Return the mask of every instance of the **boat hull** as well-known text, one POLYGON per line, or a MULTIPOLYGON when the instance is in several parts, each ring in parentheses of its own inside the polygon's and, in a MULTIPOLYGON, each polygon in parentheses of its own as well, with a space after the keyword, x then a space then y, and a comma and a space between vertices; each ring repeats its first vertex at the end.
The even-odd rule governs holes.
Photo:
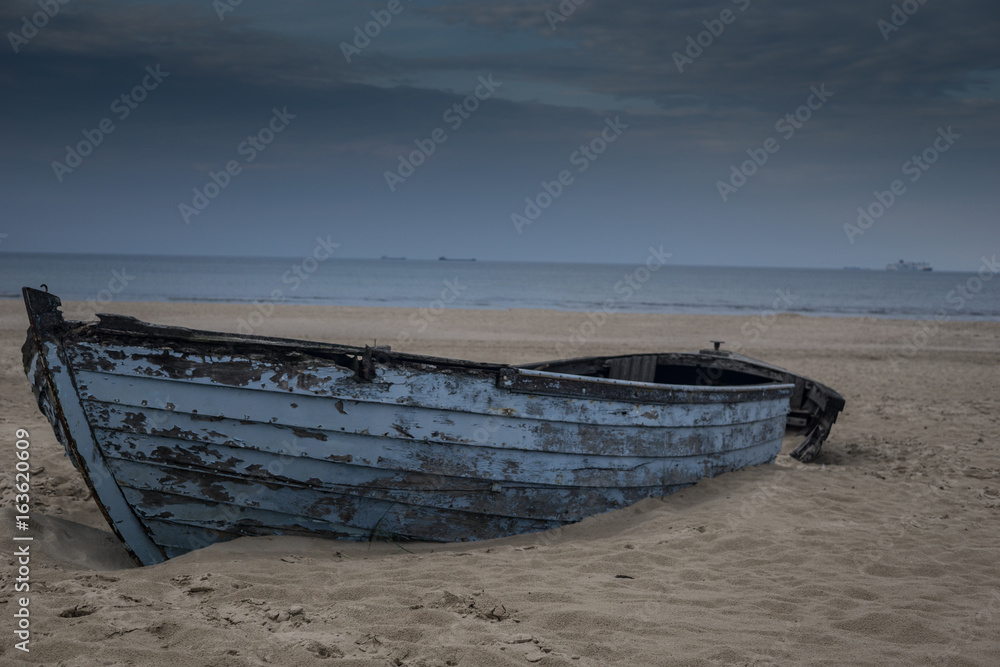
POLYGON ((670 494, 707 476, 773 461, 780 449, 794 384, 782 383, 721 387, 664 385, 398 354, 379 350, 159 327, 128 318, 105 316, 96 325, 62 321, 55 296, 25 289, 31 328, 24 361, 41 408, 91 488, 109 522, 141 564, 151 564, 216 542, 246 535, 308 535, 338 538, 448 541, 477 540, 550 529, 651 497, 670 494))

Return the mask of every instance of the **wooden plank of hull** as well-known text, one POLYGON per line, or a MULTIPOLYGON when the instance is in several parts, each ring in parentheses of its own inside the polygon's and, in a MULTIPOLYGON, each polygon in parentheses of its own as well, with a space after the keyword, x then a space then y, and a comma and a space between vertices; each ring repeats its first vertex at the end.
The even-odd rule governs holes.
MULTIPOLYGON (((151 518, 144 519, 153 540, 160 544, 168 559, 220 542, 224 542, 241 537, 262 537, 280 535, 313 537, 359 541, 373 539, 381 539, 383 535, 373 536, 372 531, 363 531, 325 522, 301 518, 296 521, 290 521, 286 517, 267 523, 254 524, 248 523, 240 526, 239 531, 234 530, 208 527, 219 521, 207 520, 201 523, 195 517, 191 523, 185 523, 178 519, 162 520, 151 518)), ((209 511, 218 511, 218 507, 208 504, 200 507, 209 511)), ((190 509, 199 509, 195 505, 190 509)))
MULTIPOLYGON (((184 396, 185 388, 173 386, 169 410, 101 401, 109 391, 94 393, 92 384, 81 391, 87 394, 84 405, 92 422, 106 428, 216 442, 230 441, 252 447, 257 440, 336 442, 351 442, 346 436, 368 436, 408 442, 436 443, 458 447, 500 447, 511 450, 625 457, 640 456, 688 455, 724 451, 757 442, 762 423, 772 425, 767 434, 777 433, 783 421, 781 400, 757 407, 755 421, 737 421, 709 426, 678 426, 642 427, 578 424, 509 416, 481 416, 414 409, 406 406, 343 403, 339 410, 330 408, 330 399, 299 399, 295 407, 275 401, 260 400, 260 395, 225 397, 228 406, 219 406, 209 415, 190 412, 219 402, 210 394, 235 392, 229 388, 199 389, 196 396, 184 396), (248 416, 248 405, 256 408, 254 398, 263 412, 248 416), (238 414, 218 414, 225 409, 232 410, 237 406, 238 414), (330 425, 319 427, 321 419, 330 425)), ((357 452, 330 450, 331 455, 345 455, 357 452)), ((121 383, 135 389, 130 382, 121 383)))
MULTIPOLYGON (((109 429, 102 441, 106 450, 140 454, 149 458, 174 456, 178 464, 222 466, 232 458, 234 450, 248 450, 247 461, 257 455, 278 457, 282 466, 292 465, 301 458, 305 466, 311 461, 351 464, 351 478, 338 468, 339 477, 332 481, 380 486, 394 483, 391 476, 376 474, 380 471, 404 474, 415 479, 426 474, 464 475, 476 479, 488 478, 508 483, 550 480, 580 486, 603 486, 602 475, 643 466, 654 472, 657 462, 701 456, 723 456, 739 449, 686 451, 682 448, 664 448, 659 456, 631 457, 521 450, 502 447, 473 447, 449 444, 334 433, 324 440, 300 437, 277 425, 245 424, 228 420, 203 427, 184 414, 168 413, 175 419, 157 428, 129 426, 119 419, 101 424, 109 429), (148 440, 140 440, 141 435, 161 437, 155 446, 148 440)), ((743 447, 781 440, 783 426, 778 419, 720 430, 719 438, 729 437, 743 447)), ((261 460, 256 464, 276 466, 273 461, 261 460)), ((140 420, 130 419, 134 426, 140 420)))
MULTIPOLYGON (((385 503, 383 509, 395 504, 489 516, 564 522, 578 520, 593 513, 621 506, 650 495, 665 495, 659 491, 664 488, 679 488, 685 484, 643 487, 580 488, 522 484, 500 484, 486 480, 468 480, 443 476, 423 476, 415 488, 387 488, 314 482, 306 483, 283 476, 243 476, 225 475, 216 470, 174 466, 168 462, 128 459, 122 458, 125 462, 154 468, 162 473, 146 488, 138 478, 122 479, 122 483, 149 490, 172 489, 179 495, 186 495, 175 487, 179 480, 192 479, 198 486, 191 497, 199 501, 220 502, 226 500, 240 506, 247 506, 252 502, 260 504, 259 496, 272 488, 285 487, 317 490, 325 494, 324 500, 350 510, 353 520, 358 518, 354 512, 354 504, 364 501, 385 503), (257 484, 248 496, 232 496, 226 485, 233 480, 257 484)), ((111 465, 130 473, 138 469, 120 467, 116 459, 111 465)), ((360 523, 360 528, 371 528, 371 524, 360 523)))
MULTIPOLYGON (((762 463, 773 459, 780 447, 780 437, 741 450, 707 456, 660 458, 622 464, 614 460, 604 463, 608 468, 574 469, 566 454, 553 457, 552 470, 539 474, 526 473, 513 480, 501 467, 498 474, 486 467, 474 468, 464 461, 415 472, 365 467, 352 464, 248 449, 110 432, 99 432, 107 457, 164 466, 177 470, 211 471, 222 476, 259 481, 263 484, 278 484, 327 489, 337 493, 386 498, 396 501, 445 507, 461 506, 471 510, 515 516, 539 516, 538 511, 549 512, 551 518, 564 517, 570 505, 587 499, 607 497, 609 489, 684 485, 732 468, 734 464, 762 463), (537 503, 541 487, 573 491, 573 498, 561 498, 547 508, 537 503), (525 506, 538 507, 529 515, 520 514, 525 506), (489 499, 480 510, 478 504, 484 496, 489 499), (584 485, 576 483, 580 476, 588 483, 584 485)), ((465 452, 455 452, 447 460, 461 459, 465 452)), ((386 461, 386 468, 391 468, 391 461, 386 461)))
MULTIPOLYGON (((404 473, 487 479, 506 484, 536 483, 584 487, 649 486, 668 481, 671 476, 689 474, 688 470, 696 469, 704 473, 704 462, 722 461, 762 442, 730 451, 706 455, 646 457, 606 457, 484 448, 472 448, 426 443, 404 443, 378 438, 367 438, 378 453, 360 456, 342 455, 320 458, 293 457, 280 453, 286 468, 291 468, 297 463, 322 469, 328 464, 339 466, 349 465, 351 474, 356 474, 357 467, 378 468, 404 473), (351 463, 343 463, 350 456, 351 463)), ((185 451, 188 442, 155 436, 139 436, 102 431, 99 436, 107 454, 135 452, 156 459, 170 455, 177 456, 177 461, 202 462, 202 466, 229 467, 231 461, 255 461, 247 465, 266 465, 274 461, 275 454, 248 449, 237 458, 240 448, 200 445, 185 451)), ((764 442, 779 442, 780 438, 764 442)), ((359 440, 364 436, 353 436, 359 440)))
MULTIPOLYGON (((779 415, 751 423, 692 428, 688 427, 649 429, 558 424, 520 420, 516 418, 497 418, 484 439, 467 444, 442 429, 421 437, 407 438, 393 429, 389 433, 309 429, 293 425, 215 417, 210 420, 188 413, 86 401, 84 406, 92 423, 103 428, 130 433, 168 436, 190 441, 269 450, 274 453, 348 462, 382 468, 386 449, 413 456, 433 446, 447 454, 457 449, 469 449, 468 456, 477 457, 477 447, 489 450, 482 456, 498 456, 492 451, 561 454, 606 457, 642 457, 685 456, 723 452, 781 437, 784 427, 779 415), (601 440, 609 443, 608 447, 600 448, 601 440)), ((407 431, 416 436, 421 432, 415 427, 407 431)))
POLYGON ((554 528, 565 522, 501 516, 432 508, 371 498, 333 494, 322 489, 273 484, 265 487, 254 481, 165 468, 116 460, 110 462, 118 477, 129 480, 130 486, 123 486, 123 491, 135 505, 140 516, 238 532, 245 526, 286 528, 298 525, 300 530, 308 530, 308 520, 316 520, 343 532, 338 526, 349 526, 355 528, 353 537, 369 538, 373 530, 383 529, 399 537, 433 541, 456 541, 503 536, 554 528), (205 488, 212 488, 213 498, 206 498, 205 488))
MULTIPOLYGON (((337 493, 321 486, 257 481, 238 476, 224 476, 212 471, 197 471, 141 462, 113 459, 109 462, 125 492, 141 515, 163 521, 177 520, 184 524, 242 532, 242 525, 287 527, 298 526, 303 530, 300 519, 321 520, 336 526, 349 526, 367 531, 380 528, 397 536, 425 540, 473 540, 547 529, 634 502, 642 498, 671 493, 686 484, 634 488, 622 487, 589 494, 590 505, 574 507, 575 512, 564 511, 562 516, 551 518, 551 508, 558 507, 572 489, 533 486, 529 505, 505 505, 534 516, 510 516, 503 514, 506 489, 494 493, 479 491, 463 496, 459 493, 448 494, 452 507, 415 504, 414 500, 435 501, 434 494, 403 494, 400 501, 389 497, 365 497, 354 495, 365 490, 354 487, 343 488, 344 493, 337 493), (272 513, 280 513, 283 518, 278 525, 272 513), (468 508, 477 504, 479 511, 468 508)), ((747 450, 714 472, 735 469, 756 462, 774 451, 773 442, 747 450)), ((697 474, 687 483, 692 483, 705 475, 697 474)))
MULTIPOLYGON (((637 416, 638 407, 622 404, 622 411, 632 412, 636 421, 656 422, 640 426, 628 423, 628 415, 617 414, 613 425, 566 419, 566 412, 586 412, 593 402, 582 398, 583 407, 568 405, 568 400, 542 396, 535 399, 550 418, 519 414, 517 410, 474 413, 421 408, 395 403, 356 402, 343 398, 289 397, 281 392, 252 391, 212 385, 198 385, 87 372, 78 373, 78 385, 84 401, 119 405, 136 420, 161 418, 149 408, 162 408, 190 414, 209 430, 214 421, 226 419, 282 425, 299 430, 302 437, 324 438, 330 432, 353 433, 471 445, 499 442, 506 446, 530 449, 636 455, 661 453, 666 446, 714 449, 736 446, 736 442, 719 439, 725 427, 774 419, 783 422, 787 411, 787 393, 748 403, 658 407, 643 410, 645 417, 637 416)), ((507 400, 499 389, 486 387, 494 392, 497 405, 507 400)))
POLYGON ((221 531, 147 519, 145 523, 152 540, 159 544, 164 556, 168 559, 177 557, 199 548, 203 548, 215 543, 224 542, 243 536, 237 533, 221 531))

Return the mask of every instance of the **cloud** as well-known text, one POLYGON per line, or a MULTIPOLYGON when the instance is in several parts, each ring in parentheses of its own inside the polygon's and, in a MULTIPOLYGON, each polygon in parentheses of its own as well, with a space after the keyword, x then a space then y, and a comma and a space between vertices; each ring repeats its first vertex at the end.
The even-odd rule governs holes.
POLYGON ((964 84, 974 70, 1000 70, 1000 52, 994 44, 1000 21, 994 5, 986 0, 971 0, 923 5, 887 43, 876 25, 879 19, 889 19, 890 6, 883 2, 841 3, 791 1, 768 3, 745 0, 717 3, 640 1, 621 3, 586 2, 552 32, 544 12, 556 10, 559 2, 535 0, 496 7, 453 2, 425 10, 449 22, 506 35, 522 30, 550 36, 554 47, 534 52, 478 56, 540 79, 574 83, 588 89, 625 98, 649 98, 665 109, 702 99, 715 105, 739 103, 759 109, 796 99, 803 84, 825 82, 839 90, 852 92, 857 106, 875 103, 903 104, 944 97, 948 91, 964 84), (722 10, 732 11, 733 19, 684 73, 678 72, 672 54, 685 52, 687 39, 707 30, 703 21, 717 21, 722 10))
MULTIPOLYGON (((606 115, 619 115, 631 126, 621 143, 586 176, 591 180, 546 216, 546 225, 599 223, 595 197, 624 197, 620 217, 633 217, 638 230, 657 226, 668 211, 686 210, 736 226, 738 206, 757 207, 751 219, 779 219, 778 206, 798 214, 821 192, 833 217, 850 211, 942 126, 952 125, 968 138, 931 177, 967 183, 956 191, 995 177, 1000 83, 1000 16, 988 0, 929 0, 885 41, 876 21, 889 18, 892 3, 870 0, 852 3, 753 0, 585 2, 550 29, 559 0, 526 0, 502 3, 412 2, 349 64, 340 49, 385 1, 333 3, 316 0, 241 4, 220 22, 209 2, 95 2, 71 1, 18 53, 0 48, 0 87, 13 104, 0 105, 0 174, 16 185, 15 207, 24 218, 54 216, 58 207, 118 201, 125 181, 173 218, 175 201, 231 155, 239 141, 265 124, 274 106, 286 106, 299 117, 258 163, 211 213, 220 216, 229 206, 252 218, 265 200, 283 211, 303 201, 335 200, 343 210, 398 217, 407 205, 451 231, 466 210, 485 220, 500 220, 600 127, 606 115), (111 101, 137 84, 147 66, 158 64, 172 75, 100 148, 53 202, 51 162, 108 112, 111 101), (391 201, 381 176, 405 150, 443 124, 442 113, 473 90, 478 76, 491 73, 504 84, 391 201), (812 85, 824 84, 834 95, 721 215, 713 183, 775 132, 775 122, 804 103, 812 85), (709 43, 679 73, 674 54, 686 52, 689 37, 709 43), (709 40, 705 20, 717 31, 723 9, 734 19, 709 40), (256 205, 239 208, 239 195, 256 205)), ((0 5, 0 31, 17 30, 22 17, 37 11, 37 3, 15 0, 0 5)))

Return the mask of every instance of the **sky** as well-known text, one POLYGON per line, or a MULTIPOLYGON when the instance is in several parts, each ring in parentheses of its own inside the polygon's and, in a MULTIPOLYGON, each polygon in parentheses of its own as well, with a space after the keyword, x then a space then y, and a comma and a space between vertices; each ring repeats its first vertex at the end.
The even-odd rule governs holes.
POLYGON ((1000 13, 994 0, 823 1, 791 0, 644 1, 552 0, 476 3, 393 0, 358 2, 231 0, 167 1, 3 0, 0 14, 0 252, 304 256, 323 238, 338 243, 341 257, 475 257, 482 260, 635 263, 661 244, 678 265, 877 267, 902 259, 931 262, 937 270, 974 270, 1000 248, 1000 165, 1000 13))

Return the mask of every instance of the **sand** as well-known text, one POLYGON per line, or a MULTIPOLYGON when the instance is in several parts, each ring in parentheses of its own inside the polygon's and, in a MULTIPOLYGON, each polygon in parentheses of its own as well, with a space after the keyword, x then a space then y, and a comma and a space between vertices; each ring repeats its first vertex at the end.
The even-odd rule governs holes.
MULTIPOLYGON (((478 543, 447 545, 354 544, 299 538, 243 538, 143 569, 131 566, 34 403, 19 360, 26 322, 20 302, 0 300, 0 541, 3 545, 0 664, 18 661, 49 665, 634 665, 997 665, 1000 657, 1000 324, 779 316, 775 321, 729 316, 615 315, 577 342, 579 354, 700 349, 711 339, 826 382, 846 396, 847 405, 818 463, 802 465, 786 455, 797 442, 790 437, 776 464, 725 474, 663 499, 653 499, 549 533, 478 543), (30 431, 32 462, 31 653, 14 649, 15 576, 13 509, 14 431, 30 431)), ((378 343, 409 351, 497 362, 522 362, 554 358, 587 319, 586 314, 537 311, 446 311, 419 332, 408 309, 279 307, 257 327, 256 333, 352 343, 378 343)), ((118 304, 105 308, 151 321, 233 331, 252 311, 247 305, 118 304)), ((69 315, 87 317, 85 304, 66 304, 69 315)))

